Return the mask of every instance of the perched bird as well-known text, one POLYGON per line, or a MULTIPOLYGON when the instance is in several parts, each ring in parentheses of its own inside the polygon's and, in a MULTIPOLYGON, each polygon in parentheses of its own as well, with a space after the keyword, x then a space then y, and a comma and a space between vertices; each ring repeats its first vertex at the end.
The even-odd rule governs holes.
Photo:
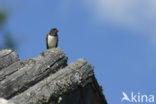
POLYGON ((53 28, 47 35, 46 37, 46 41, 47 49, 54 48, 58 46, 58 36, 57 32, 58 32, 57 28, 53 28))

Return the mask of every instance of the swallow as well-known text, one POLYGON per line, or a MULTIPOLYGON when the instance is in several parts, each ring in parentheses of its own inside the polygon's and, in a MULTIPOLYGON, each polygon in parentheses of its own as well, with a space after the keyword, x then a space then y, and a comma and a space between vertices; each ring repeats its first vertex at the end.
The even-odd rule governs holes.
POLYGON ((58 32, 57 28, 55 28, 51 29, 51 31, 47 34, 46 39, 46 41, 47 49, 56 48, 58 45, 58 36, 57 32, 58 32))

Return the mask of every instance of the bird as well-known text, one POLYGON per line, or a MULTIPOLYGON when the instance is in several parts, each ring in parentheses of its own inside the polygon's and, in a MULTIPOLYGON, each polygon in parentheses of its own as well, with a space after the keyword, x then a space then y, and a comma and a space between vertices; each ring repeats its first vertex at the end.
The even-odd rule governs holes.
POLYGON ((58 29, 57 28, 53 28, 53 30, 52 28, 48 34, 47 33, 46 39, 46 43, 47 49, 56 48, 58 45, 58 36, 57 32, 58 34, 58 29))
POLYGON ((125 92, 121 93, 123 94, 123 99, 122 97, 121 102, 123 102, 125 100, 131 102, 129 98, 125 92))

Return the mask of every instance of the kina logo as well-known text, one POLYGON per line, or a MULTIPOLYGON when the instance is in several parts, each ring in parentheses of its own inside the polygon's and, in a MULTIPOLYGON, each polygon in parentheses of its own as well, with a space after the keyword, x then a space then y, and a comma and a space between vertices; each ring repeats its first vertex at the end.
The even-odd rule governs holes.
POLYGON ((124 92, 122 92, 123 98, 122 96, 121 102, 125 102, 138 103, 138 102, 141 103, 145 103, 143 102, 148 103, 154 103, 155 102, 154 99, 154 95, 150 94, 151 95, 142 94, 138 92, 138 93, 131 92, 130 95, 129 95, 124 92))

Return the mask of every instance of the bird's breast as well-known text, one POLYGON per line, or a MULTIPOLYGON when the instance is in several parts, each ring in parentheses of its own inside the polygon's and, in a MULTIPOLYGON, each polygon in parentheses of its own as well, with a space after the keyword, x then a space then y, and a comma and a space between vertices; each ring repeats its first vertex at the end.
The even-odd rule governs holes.
POLYGON ((57 41, 57 37, 55 36, 48 35, 48 46, 52 48, 55 47, 56 47, 57 41))

